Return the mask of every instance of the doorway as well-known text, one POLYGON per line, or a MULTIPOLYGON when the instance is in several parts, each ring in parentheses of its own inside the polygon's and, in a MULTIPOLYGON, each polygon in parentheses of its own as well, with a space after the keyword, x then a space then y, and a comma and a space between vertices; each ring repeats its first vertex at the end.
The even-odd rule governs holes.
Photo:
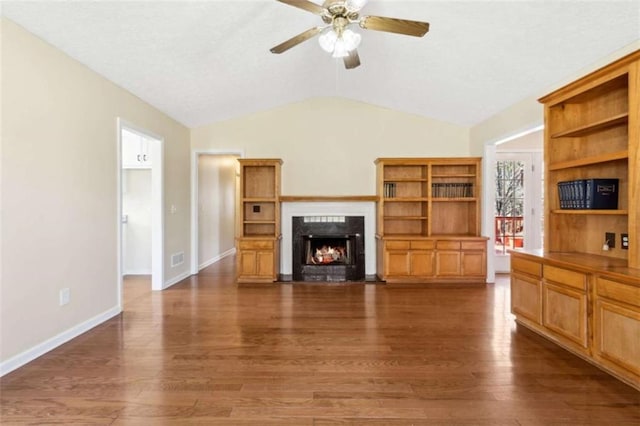
POLYGON ((506 146, 497 146, 495 169, 495 198, 493 216, 494 220, 493 251, 496 272, 510 272, 510 250, 527 249, 538 249, 542 247, 542 215, 543 208, 541 171, 542 167, 541 152, 533 151, 512 151, 506 146))
POLYGON ((242 151, 193 151, 192 158, 192 198, 191 202, 192 220, 192 254, 191 273, 196 274, 202 269, 228 256, 235 254, 235 220, 237 205, 238 158, 243 156, 242 151))
MULTIPOLYGON (((543 152, 544 129, 543 125, 532 125, 530 128, 509 136, 496 140, 485 142, 483 161, 483 195, 483 205, 482 234, 489 237, 487 263, 487 282, 494 282, 496 272, 510 272, 510 257, 507 250, 514 249, 542 249, 542 223, 544 219, 543 208, 543 152), (510 215, 512 219, 502 220, 499 213, 502 207, 497 204, 498 191, 504 191, 498 187, 498 154, 502 162, 515 161, 513 172, 509 171, 504 172, 505 179, 522 180, 522 195, 512 192, 513 211, 510 215), (517 178, 515 169, 521 168, 522 176, 517 178), (501 253, 497 253, 502 242, 509 247, 502 247, 501 253), (521 218, 515 213, 521 213, 521 218), (508 234, 508 241, 504 234, 508 234)), ((503 199, 499 201, 504 203, 504 194, 499 194, 503 199)))
POLYGON ((118 182, 117 186, 118 202, 118 285, 119 299, 122 306, 123 276, 127 274, 136 275, 151 275, 151 290, 162 290, 164 285, 163 192, 163 139, 146 130, 118 118, 117 123, 118 145, 118 182))

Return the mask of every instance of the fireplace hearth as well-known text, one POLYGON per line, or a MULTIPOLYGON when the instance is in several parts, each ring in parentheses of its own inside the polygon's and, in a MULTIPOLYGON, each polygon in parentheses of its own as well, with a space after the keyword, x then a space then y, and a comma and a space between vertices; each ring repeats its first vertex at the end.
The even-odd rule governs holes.
POLYGON ((296 216, 292 218, 293 281, 339 282, 344 281, 363 281, 365 277, 364 226, 364 216, 308 216, 300 217, 296 216))

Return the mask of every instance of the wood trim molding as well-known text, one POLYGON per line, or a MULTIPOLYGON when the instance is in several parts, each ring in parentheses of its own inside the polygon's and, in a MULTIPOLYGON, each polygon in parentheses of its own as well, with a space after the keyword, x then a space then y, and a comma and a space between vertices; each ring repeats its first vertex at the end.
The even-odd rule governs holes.
POLYGON ((287 196, 280 196, 279 199, 282 202, 378 202, 378 197, 374 195, 366 195, 344 196, 303 196, 289 195, 287 196))

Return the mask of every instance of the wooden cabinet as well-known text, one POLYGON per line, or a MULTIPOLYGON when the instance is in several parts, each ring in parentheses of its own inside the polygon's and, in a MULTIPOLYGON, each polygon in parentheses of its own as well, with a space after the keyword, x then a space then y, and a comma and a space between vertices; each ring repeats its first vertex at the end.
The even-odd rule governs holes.
POLYGON ((576 253, 552 253, 519 251, 511 253, 511 306, 517 322, 539 333, 576 354, 590 361, 640 390, 640 270, 627 268, 622 260, 613 261, 601 256, 576 253), (606 271, 601 268, 603 264, 609 265, 606 271))
POLYGON ((240 281, 256 282, 263 281, 267 281, 271 282, 277 280, 278 265, 276 263, 279 259, 277 246, 280 240, 275 239, 243 238, 239 245, 238 256, 238 277, 240 281))
POLYGON ((144 136, 125 129, 121 131, 122 137, 121 144, 122 164, 122 168, 130 169, 135 168, 139 169, 150 168, 152 165, 150 141, 144 136))
POLYGON ((390 283, 399 282, 443 282, 484 281, 486 274, 486 239, 481 237, 476 238, 468 237, 464 240, 454 237, 426 237, 419 239, 399 239, 391 237, 378 240, 379 249, 377 254, 383 258, 383 262, 379 262, 379 272, 380 278, 390 283))
POLYGON ((427 279, 434 276, 434 242, 429 240, 390 240, 385 242, 382 252, 384 257, 383 270, 387 271, 389 276, 416 279, 427 279))
POLYGON ((542 325, 542 263, 531 259, 524 259, 516 255, 511 257, 511 312, 526 322, 529 322, 536 326, 542 325))
POLYGON ((543 271, 543 313, 543 325, 560 339, 564 340, 567 345, 577 344, 580 350, 588 347, 587 335, 587 276, 583 273, 544 264, 543 271))
POLYGON ((484 282, 486 278, 486 238, 480 237, 480 215, 481 177, 480 158, 380 158, 375 161, 377 168, 377 225, 378 255, 384 260, 378 264, 378 276, 387 282, 410 281, 428 282, 433 281, 473 281, 484 282))
POLYGON ((630 283, 598 276, 596 280, 595 302, 594 313, 594 356, 599 362, 620 374, 628 377, 640 386, 640 287, 635 286, 630 283))
POLYGON ((545 251, 512 251, 512 310, 518 322, 540 333, 569 350, 585 358, 640 390, 640 167, 640 51, 636 51, 540 99, 544 105, 545 119, 545 251), (618 179, 618 209, 597 210, 561 209, 557 183, 584 179, 618 179), (606 232, 616 233, 615 247, 607 251, 602 250, 606 232), (621 248, 621 234, 628 234, 629 249, 621 248))
POLYGON ((280 229, 280 178, 282 161, 278 159, 240 159, 239 197, 237 211, 237 282, 272 282, 278 280, 279 268, 279 244, 281 236, 280 229))

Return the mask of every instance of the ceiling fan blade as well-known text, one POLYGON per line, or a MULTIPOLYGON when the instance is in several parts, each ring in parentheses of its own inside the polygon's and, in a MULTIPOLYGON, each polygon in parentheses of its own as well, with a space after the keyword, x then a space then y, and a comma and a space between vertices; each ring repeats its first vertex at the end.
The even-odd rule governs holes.
POLYGON ((416 21, 393 18, 374 16, 365 16, 360 21, 360 26, 365 29, 388 32, 419 37, 424 36, 429 29, 429 23, 425 22, 416 21))
POLYGON ((352 69, 358 67, 361 63, 360 64, 360 59, 358 53, 356 49, 355 49, 351 51, 350 51, 348 56, 344 56, 344 64, 346 69, 352 69))
POLYGON ((322 6, 307 0, 276 0, 288 5, 302 9, 308 11, 317 15, 323 15, 325 10, 322 6))
POLYGON ((282 53, 299 44, 311 38, 317 34, 322 31, 322 27, 314 27, 304 32, 299 34, 284 42, 270 49, 272 53, 278 54, 282 53))

